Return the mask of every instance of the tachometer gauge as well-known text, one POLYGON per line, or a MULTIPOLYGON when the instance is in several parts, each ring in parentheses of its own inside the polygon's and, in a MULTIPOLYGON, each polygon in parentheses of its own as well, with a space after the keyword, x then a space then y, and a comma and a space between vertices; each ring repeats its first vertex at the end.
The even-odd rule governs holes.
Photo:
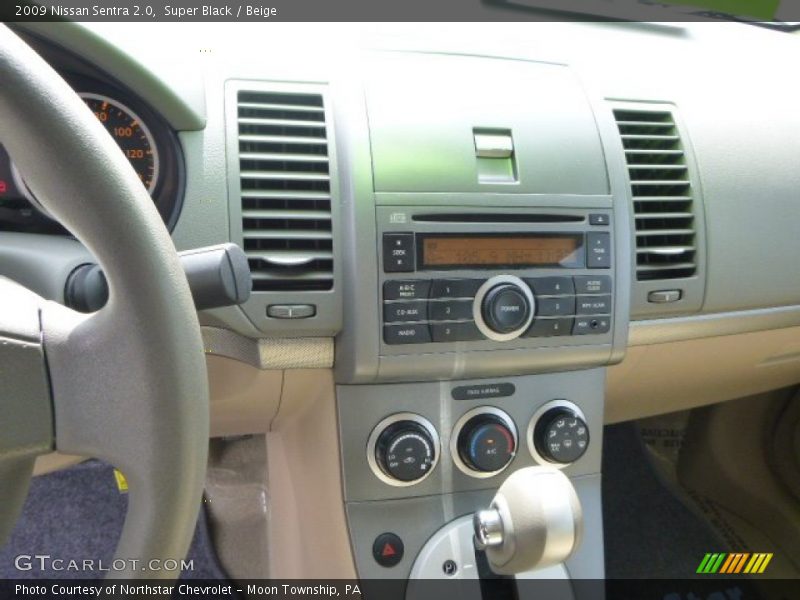
POLYGON ((159 159, 158 153, 153 136, 142 120, 129 108, 116 100, 103 95, 91 93, 79 93, 81 97, 115 140, 136 171, 145 187, 152 195, 158 181, 159 159))

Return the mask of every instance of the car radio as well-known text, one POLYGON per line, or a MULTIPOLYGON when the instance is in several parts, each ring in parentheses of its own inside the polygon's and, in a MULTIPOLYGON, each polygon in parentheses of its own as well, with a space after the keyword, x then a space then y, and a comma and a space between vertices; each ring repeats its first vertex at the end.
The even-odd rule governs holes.
MULTIPOLYGON (((387 347, 424 344, 431 349, 453 343, 484 348, 541 344, 542 338, 562 338, 559 343, 569 343, 568 337, 609 335, 612 328, 613 272, 611 210, 468 210, 379 207, 379 212, 382 320, 382 343, 387 347)), ((587 340, 573 339, 578 343, 594 343, 587 340)))

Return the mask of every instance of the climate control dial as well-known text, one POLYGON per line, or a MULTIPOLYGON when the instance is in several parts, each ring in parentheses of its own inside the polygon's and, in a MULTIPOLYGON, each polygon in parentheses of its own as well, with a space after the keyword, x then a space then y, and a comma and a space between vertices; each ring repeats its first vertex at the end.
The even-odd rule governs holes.
POLYGON ((368 462, 377 476, 385 482, 394 485, 410 485, 420 482, 428 476, 436 465, 439 455, 439 439, 433 426, 425 418, 412 414, 402 414, 390 417, 379 424, 373 432, 368 443, 368 462))
POLYGON ((513 422, 507 414, 495 407, 480 407, 470 411, 460 418, 455 427, 452 448, 454 461, 460 470, 474 477, 488 477, 498 474, 508 466, 516 454, 517 448, 517 433, 513 422))
POLYGON ((547 462, 562 465, 573 463, 582 457, 588 448, 589 442, 589 429, 582 414, 575 406, 565 401, 555 401, 548 407, 544 407, 534 419, 530 433, 532 448, 535 457, 540 458, 547 462))

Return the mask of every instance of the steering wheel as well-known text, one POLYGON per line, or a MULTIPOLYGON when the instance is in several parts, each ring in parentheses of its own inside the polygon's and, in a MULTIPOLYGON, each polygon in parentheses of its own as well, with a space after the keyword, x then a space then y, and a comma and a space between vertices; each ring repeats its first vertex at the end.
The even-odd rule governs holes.
POLYGON ((201 501, 207 458, 209 424, 207 375, 199 324, 187 282, 169 235, 149 195, 126 158, 86 105, 50 66, 8 28, 0 24, 0 139, 41 204, 91 251, 106 273, 110 292, 106 306, 94 314, 84 315, 42 298, 10 280, 0 277, 0 545, 8 537, 26 496, 36 456, 53 450, 100 458, 120 468, 129 482, 129 507, 114 559, 124 559, 125 569, 109 571, 112 578, 173 578, 179 573, 162 570, 166 559, 183 560, 191 542, 201 501))

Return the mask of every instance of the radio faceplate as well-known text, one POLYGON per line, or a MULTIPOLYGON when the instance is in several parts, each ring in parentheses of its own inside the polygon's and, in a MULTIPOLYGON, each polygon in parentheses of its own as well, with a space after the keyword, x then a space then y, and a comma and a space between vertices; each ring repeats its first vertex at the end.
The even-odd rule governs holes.
POLYGON ((483 209, 475 207, 465 210, 450 207, 378 206, 377 210, 379 245, 380 350, 383 355, 610 344, 612 339, 615 284, 611 209, 483 209), (432 249, 429 240, 447 240, 432 249))

